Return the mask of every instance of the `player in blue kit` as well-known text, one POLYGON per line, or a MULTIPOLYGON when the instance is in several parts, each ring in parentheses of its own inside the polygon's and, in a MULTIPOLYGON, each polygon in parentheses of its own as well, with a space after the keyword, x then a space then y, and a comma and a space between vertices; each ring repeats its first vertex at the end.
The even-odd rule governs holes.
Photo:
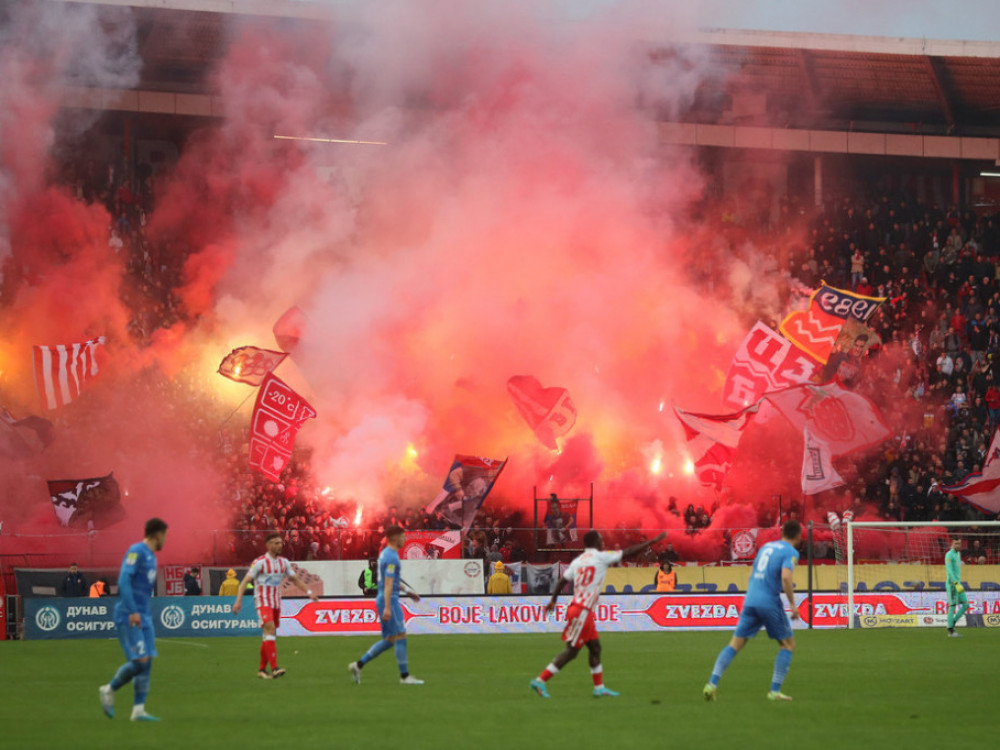
MULTIPOLYGON (((356 684, 361 684, 361 671, 364 666, 385 651, 394 648, 400 672, 402 684, 419 685, 424 682, 409 674, 404 613, 400 601, 402 583, 401 579, 399 551, 405 543, 405 530, 398 526, 389 526, 385 533, 387 545, 380 555, 378 562, 378 593, 376 599, 376 607, 381 619, 382 639, 375 644, 356 662, 352 662, 348 668, 356 684)), ((409 589, 405 594, 418 603, 421 597, 409 589)))
POLYGON ((108 718, 114 718, 114 693, 134 679, 134 702, 131 721, 160 721, 145 711, 145 703, 149 688, 152 658, 156 656, 151 600, 155 586, 157 571, 156 553, 164 547, 168 524, 158 518, 152 518, 145 523, 144 540, 129 547, 124 558, 118 581, 118 601, 114 609, 114 618, 119 640, 127 660, 117 671, 110 683, 99 687, 100 704, 108 718))
POLYGON ((772 701, 789 701, 793 699, 781 692, 783 682, 788 673, 795 645, 792 627, 782 605, 780 594, 784 591, 791 608, 791 620, 799 619, 794 598, 793 571, 799 556, 797 548, 801 542, 802 528, 798 521, 788 521, 782 528, 782 540, 765 544, 759 551, 754 562, 741 614, 734 634, 729 644, 719 654, 708 683, 704 687, 703 694, 707 701, 715 701, 719 680, 736 655, 761 628, 765 628, 769 637, 779 643, 780 649, 776 658, 768 699, 772 701))

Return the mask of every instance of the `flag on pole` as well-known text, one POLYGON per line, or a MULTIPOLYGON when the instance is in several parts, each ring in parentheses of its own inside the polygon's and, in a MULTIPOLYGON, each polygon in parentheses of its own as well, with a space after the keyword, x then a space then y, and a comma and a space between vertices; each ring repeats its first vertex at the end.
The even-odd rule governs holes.
POLYGON ((265 376, 274 370, 289 354, 282 352, 277 352, 252 346, 243 346, 235 349, 223 359, 218 370, 219 374, 232 380, 257 387, 261 385, 265 376))
POLYGON ((758 401, 765 393, 793 385, 811 381, 818 368, 817 363, 786 339, 761 322, 757 322, 740 346, 732 360, 723 389, 723 401, 725 408, 742 409, 758 401))
POLYGON ((736 413, 727 415, 706 415, 687 412, 675 407, 674 412, 684 428, 687 445, 696 476, 702 485, 721 490, 724 479, 733 464, 736 450, 743 432, 759 409, 759 401, 736 413))
POLYGON ((755 558, 757 549, 759 528, 749 528, 737 531, 732 534, 730 548, 732 560, 747 560, 751 561, 755 558))
POLYGON ((426 507, 426 513, 431 514, 440 511, 448 522, 465 530, 470 528, 480 507, 488 495, 506 464, 508 459, 500 460, 464 455, 456 455, 441 490, 432 502, 426 507))
POLYGON ((47 482, 50 496, 55 514, 61 526, 68 527, 93 529, 109 526, 123 519, 126 514, 121 502, 120 488, 112 473, 104 477, 86 479, 52 480, 47 482))
POLYGON ((787 316, 780 326, 781 333, 793 344, 817 361, 826 364, 833 350, 841 331, 848 320, 854 320, 863 324, 869 321, 885 298, 868 297, 822 284, 811 296, 806 310, 793 312, 787 316))
POLYGON ((553 387, 544 388, 538 380, 531 376, 512 376, 507 383, 508 392, 522 416, 542 443, 552 450, 558 450, 557 438, 566 435, 575 424, 577 412, 568 391, 564 388, 553 387))
POLYGON ((832 456, 828 444, 812 436, 808 424, 803 429, 804 445, 804 452, 801 479, 802 490, 805 495, 813 495, 843 485, 843 480, 832 465, 832 456))
POLYGON ((65 345, 47 346, 39 345, 33 346, 33 369, 36 388, 42 405, 47 409, 52 410, 68 404, 78 397, 88 379, 97 375, 99 371, 96 355, 97 347, 105 343, 104 336, 84 342, 65 345))
POLYGON ((983 512, 991 515, 1000 513, 1000 459, 1000 431, 995 433, 987 454, 986 461, 981 471, 969 475, 959 483, 941 488, 943 492, 956 496, 983 512))
POLYGON ((13 458, 22 458, 37 454, 46 449, 54 441, 54 429, 52 423, 44 418, 33 415, 20 419, 15 418, 7 408, 3 407, 0 411, 0 454, 13 458))
POLYGON ((291 458, 296 434, 305 421, 316 417, 317 413, 299 394, 272 373, 267 373, 262 383, 251 419, 249 454, 250 465, 272 481, 278 481, 291 458))
POLYGON ((891 430, 884 422, 875 404, 860 394, 847 390, 834 382, 821 385, 804 384, 767 394, 764 398, 777 408, 798 430, 803 431, 808 426, 811 435, 828 446, 833 457, 842 456, 873 447, 885 441, 891 434, 891 430))
POLYGON ((306 318, 303 312, 296 305, 286 311, 273 326, 272 332, 279 347, 282 351, 292 353, 299 343, 306 327, 306 318))

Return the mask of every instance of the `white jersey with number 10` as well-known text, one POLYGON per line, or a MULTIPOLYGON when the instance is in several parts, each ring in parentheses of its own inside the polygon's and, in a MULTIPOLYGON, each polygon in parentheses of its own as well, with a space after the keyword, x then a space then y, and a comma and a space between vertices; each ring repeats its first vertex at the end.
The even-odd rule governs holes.
POLYGON ((621 562, 624 554, 620 551, 605 551, 594 549, 586 549, 583 553, 574 559, 565 572, 564 578, 572 583, 574 587, 573 603, 581 606, 592 611, 596 605, 603 588, 608 569, 612 566, 621 562))

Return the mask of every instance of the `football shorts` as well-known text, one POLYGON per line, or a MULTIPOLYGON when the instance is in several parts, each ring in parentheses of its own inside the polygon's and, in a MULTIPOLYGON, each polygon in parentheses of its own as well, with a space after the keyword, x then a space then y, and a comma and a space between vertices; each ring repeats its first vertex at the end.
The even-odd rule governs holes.
POLYGON ((596 621, 592 611, 578 604, 574 603, 568 607, 566 624, 561 639, 573 648, 579 649, 589 642, 598 639, 599 635, 596 626, 596 621))

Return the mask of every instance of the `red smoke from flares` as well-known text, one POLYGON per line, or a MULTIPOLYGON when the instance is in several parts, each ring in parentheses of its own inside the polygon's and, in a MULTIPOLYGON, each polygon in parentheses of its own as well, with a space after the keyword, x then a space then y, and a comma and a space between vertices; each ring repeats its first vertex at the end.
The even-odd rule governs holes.
MULTIPOLYGON (((775 290, 725 302, 702 294, 688 275, 712 229, 695 234, 679 228, 692 203, 702 199, 700 174, 684 153, 663 151, 652 116, 635 105, 650 94, 669 111, 683 111, 704 72, 695 56, 685 60, 683 77, 651 75, 647 58, 635 51, 644 16, 612 15, 566 25, 523 3, 484 13, 478 4, 391 4, 358 10, 359 16, 335 31, 237 20, 232 43, 215 76, 224 117, 187 140, 179 163, 156 184, 156 206, 146 232, 160 262, 179 265, 185 323, 159 333, 145 353, 128 352, 127 315, 118 298, 122 264, 107 249, 107 214, 56 189, 17 183, 7 206, 15 257, 31 257, 31 277, 14 304, 17 317, 9 352, 105 332, 115 362, 91 397, 108 409, 87 424, 67 411, 63 444, 78 445, 48 459, 47 473, 117 470, 125 484, 143 482, 144 509, 162 507, 191 526, 225 522, 202 511, 222 489, 221 479, 188 449, 216 415, 181 413, 135 385, 141 367, 170 374, 197 370, 198 386, 210 390, 214 364, 233 344, 269 345, 272 323, 295 303, 311 322, 294 358, 320 416, 299 438, 313 450, 317 484, 331 486, 334 496, 370 505, 429 502, 455 451, 511 459, 494 497, 526 509, 534 485, 572 496, 597 483, 596 523, 681 528, 682 522, 664 509, 668 497, 707 507, 715 500, 686 476, 683 433, 661 402, 712 411, 733 350, 752 320, 746 308, 781 310, 775 290), (580 414, 558 457, 537 444, 506 395, 504 382, 518 372, 570 390, 580 414), (316 145, 274 140, 276 134, 380 140, 386 147, 316 145), (657 439, 662 446, 663 472, 651 476, 645 453, 657 439), (160 475, 180 478, 184 492, 155 486, 160 475), (135 413, 147 414, 149 437, 136 434, 135 413), (407 451, 410 443, 420 446, 416 466, 407 451)), ((770 444, 749 434, 727 498, 706 534, 673 538, 682 554, 706 554, 720 547, 722 524, 757 525, 778 494, 795 497, 802 446, 797 435, 770 444)), ((44 126, 55 110, 48 90, 25 85, 16 99, 24 128, 44 126)), ((3 164, 17 173, 43 174, 48 158, 40 142, 33 161, 3 164)), ((30 373, 14 368, 15 394, 29 404, 30 373)), ((669 27, 671 16, 660 8, 647 28, 669 27)))

